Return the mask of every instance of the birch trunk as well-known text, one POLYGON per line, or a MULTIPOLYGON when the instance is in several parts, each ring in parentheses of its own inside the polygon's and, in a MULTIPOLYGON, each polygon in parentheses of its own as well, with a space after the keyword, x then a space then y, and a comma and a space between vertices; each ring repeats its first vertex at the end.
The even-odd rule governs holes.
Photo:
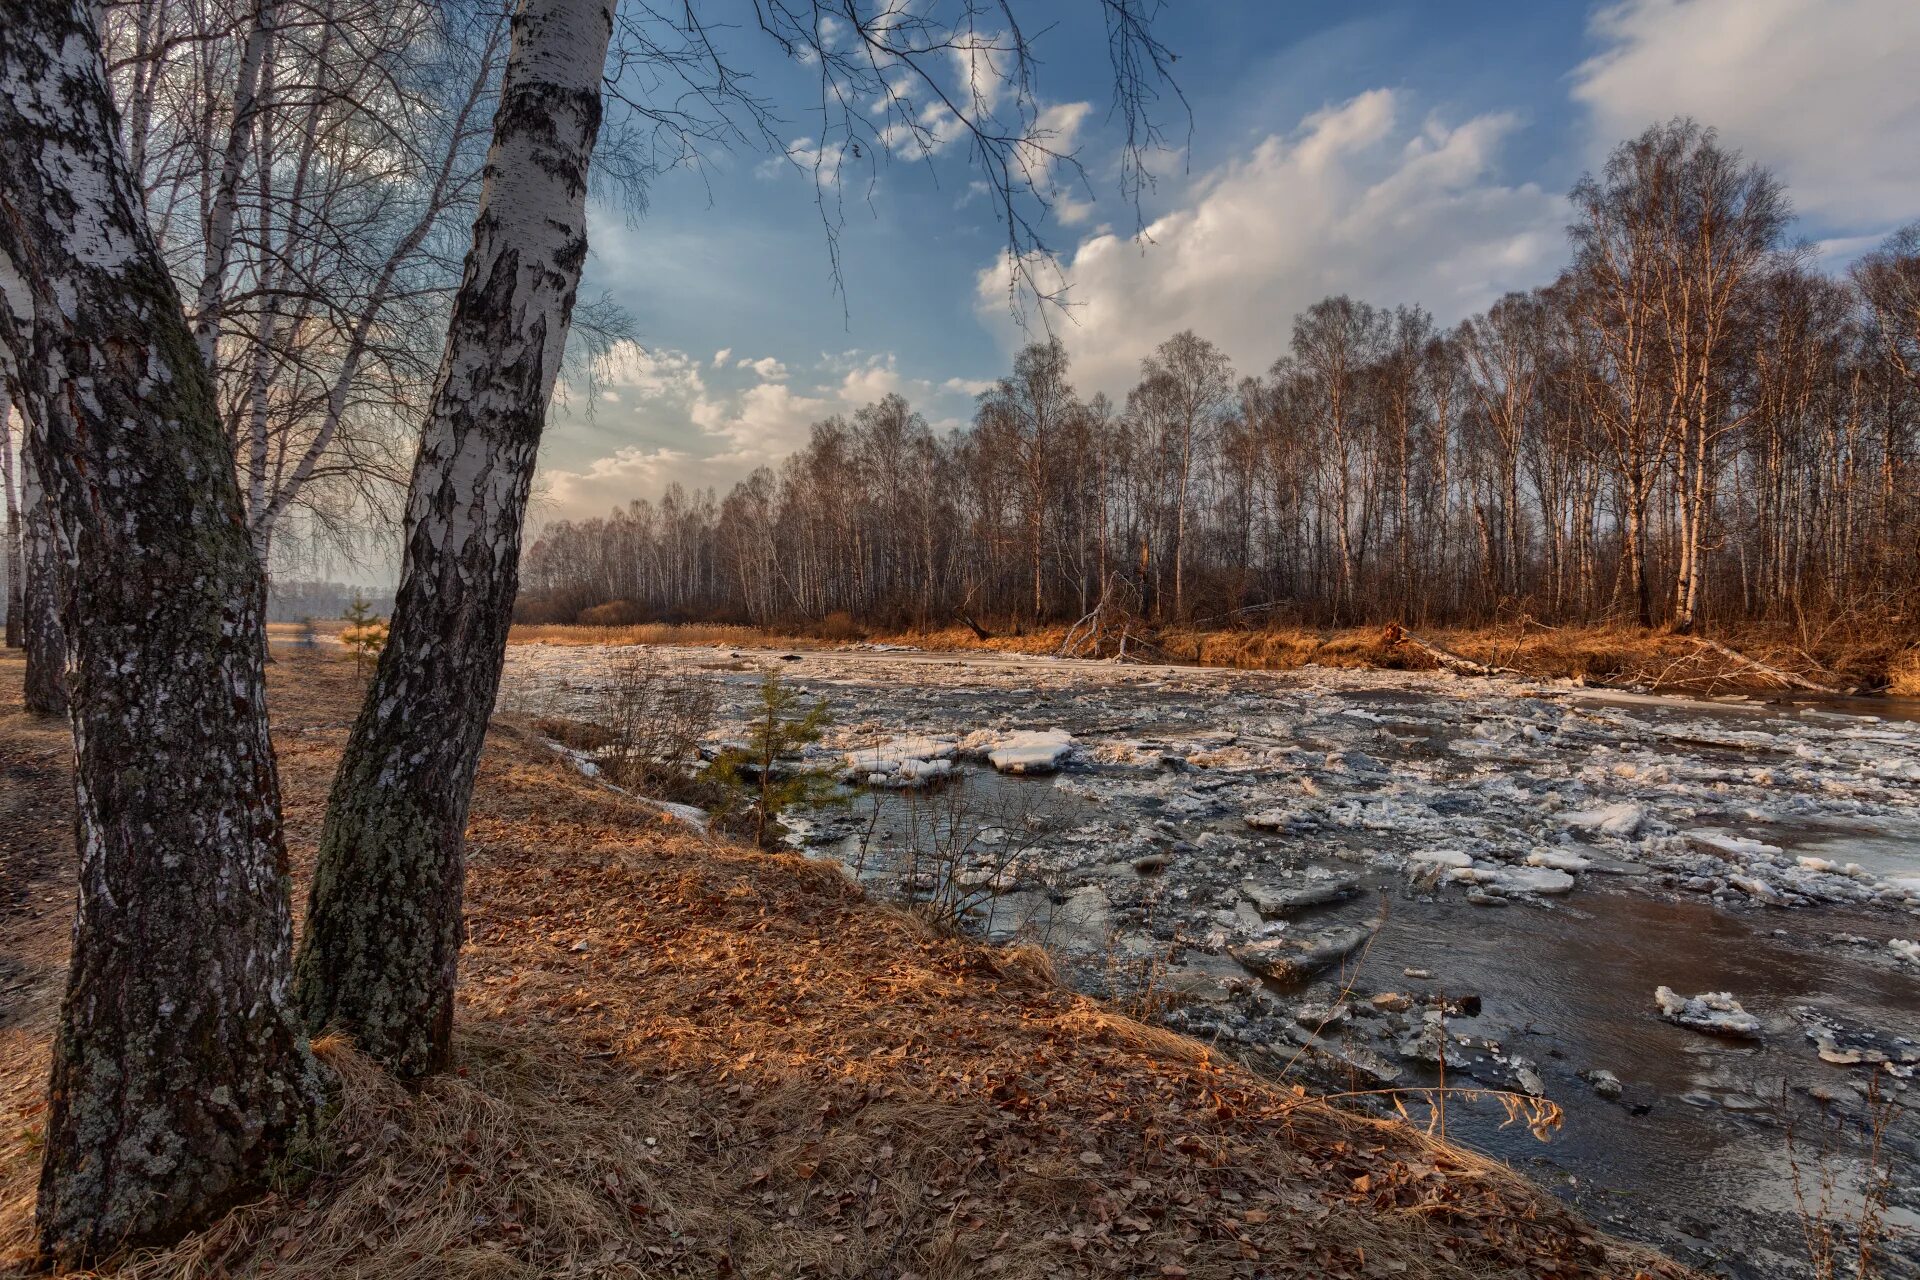
POLYGON ((218 185, 208 214, 202 268, 194 316, 194 339, 203 363, 212 369, 219 339, 223 308, 225 276, 232 247, 240 181, 257 111, 257 91, 265 57, 273 32, 276 0, 261 0, 253 15, 243 47, 231 121, 222 156, 218 185))
POLYGON ((77 1264, 127 1246, 168 1241, 251 1192, 317 1101, 314 1072, 289 998, 287 869, 263 692, 262 580, 252 554, 209 379, 119 153, 91 6, 80 0, 16 0, 0 35, 0 292, 0 334, 11 351, 53 516, 71 661, 79 890, 67 991, 57 1035, 37 1210, 42 1249, 55 1261, 77 1264))
POLYGON ((4 367, 0 367, 0 482, 3 486, 7 515, 4 550, 7 591, 4 643, 8 649, 23 647, 24 570, 23 533, 21 514, 22 492, 15 469, 11 390, 4 367))
POLYGON ((37 714, 59 716, 67 715, 66 645, 60 615, 59 567, 50 507, 42 482, 38 440, 23 405, 19 406, 23 437, 20 473, 22 522, 22 620, 25 663, 23 697, 26 710, 37 714))
POLYGON ((482 740, 497 689, 514 594, 527 496, 586 251, 586 178, 601 112, 600 85, 612 18, 612 0, 522 0, 513 18, 512 40, 473 238, 409 491, 404 560, 389 639, 333 785, 297 968, 298 999, 310 1027, 344 1029, 371 1055, 404 1078, 439 1071, 448 1062, 464 871, 464 828, 482 740))

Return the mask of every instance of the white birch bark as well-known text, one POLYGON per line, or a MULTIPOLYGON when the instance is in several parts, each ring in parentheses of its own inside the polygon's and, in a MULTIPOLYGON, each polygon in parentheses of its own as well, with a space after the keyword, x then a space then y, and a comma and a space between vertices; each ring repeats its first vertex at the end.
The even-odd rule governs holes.
POLYGON ((496 694, 513 600, 527 497, 586 252, 586 178, 601 115, 601 79, 612 23, 612 0, 520 0, 472 242, 410 487, 402 574, 388 641, 332 790, 297 968, 298 998, 311 1027, 341 1027, 368 1053, 404 1077, 442 1070, 448 1062, 464 871, 464 827, 481 743, 496 694))
POLYGON ((93 12, 82 0, 18 0, 0 28, 0 334, 18 371, 36 470, 47 487, 69 653, 79 885, 67 992, 55 1045, 37 1215, 42 1248, 54 1261, 75 1265, 131 1245, 168 1242, 257 1188, 287 1138, 311 1117, 318 1092, 289 994, 290 917, 276 778, 264 704, 262 591, 209 381, 131 175, 118 151, 93 12))

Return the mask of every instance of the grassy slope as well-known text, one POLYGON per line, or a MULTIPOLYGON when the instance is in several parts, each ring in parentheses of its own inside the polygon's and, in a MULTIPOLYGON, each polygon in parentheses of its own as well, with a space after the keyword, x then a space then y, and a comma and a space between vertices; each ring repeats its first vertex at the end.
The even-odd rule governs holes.
MULTIPOLYGON (((409 1096, 335 1040, 317 1047, 340 1080, 340 1107, 295 1188, 238 1211, 171 1251, 128 1260, 110 1274, 126 1277, 919 1276, 1682 1276, 1677 1268, 1602 1239, 1506 1170, 1396 1125, 1354 1117, 1257 1079, 1198 1044, 1120 1017, 1051 983, 1043 958, 940 937, 909 916, 865 900, 828 866, 698 838, 559 766, 521 730, 498 725, 490 738, 473 815, 457 1072, 409 1096)), ((0 763, 7 775, 6 899, 0 915, 0 1259, 27 1246, 45 1056, 61 983, 72 866, 64 830, 64 733, 20 714, 18 655, 0 660, 0 763)), ((349 662, 304 656, 277 663, 270 683, 300 897, 325 797, 357 693, 349 662)))

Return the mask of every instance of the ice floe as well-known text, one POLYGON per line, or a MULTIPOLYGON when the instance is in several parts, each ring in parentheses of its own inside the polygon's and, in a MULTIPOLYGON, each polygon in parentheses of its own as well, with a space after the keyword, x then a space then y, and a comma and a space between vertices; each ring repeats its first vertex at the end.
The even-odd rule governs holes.
POLYGON ((1655 1002, 1661 1016, 1667 1020, 1708 1034, 1739 1038, 1758 1038, 1764 1029, 1760 1019, 1745 1010, 1729 992, 1710 992, 1684 998, 1667 986, 1659 986, 1655 993, 1655 1002))
POLYGON ((1026 730, 988 730, 972 731, 958 741, 958 751, 963 756, 983 758, 999 772, 1026 775, 1050 773, 1057 770, 1075 747, 1075 738, 1062 729, 1026 730))

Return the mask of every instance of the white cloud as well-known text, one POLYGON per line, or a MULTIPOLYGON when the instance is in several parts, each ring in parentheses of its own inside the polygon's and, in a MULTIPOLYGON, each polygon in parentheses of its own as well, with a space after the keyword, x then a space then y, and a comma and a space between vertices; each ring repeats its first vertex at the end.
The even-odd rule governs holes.
POLYGON ((890 356, 874 356, 863 366, 847 371, 838 388, 839 397, 845 405, 856 408, 875 402, 887 395, 902 390, 902 381, 890 356))
POLYGON ((753 466, 774 463, 806 442, 810 424, 835 412, 835 403, 827 398, 800 394, 783 382, 761 382, 733 398, 706 397, 693 404, 690 419, 701 432, 725 443, 721 455, 741 465, 742 474, 753 466))
POLYGON ((1015 161, 1033 187, 1042 191, 1053 191, 1059 157, 1070 156, 1076 150, 1079 129, 1091 112, 1092 105, 1084 100, 1050 105, 1038 112, 1029 136, 1031 141, 1015 147, 1015 161))
POLYGON ((732 354, 733 349, 729 347, 718 349, 712 358, 712 367, 716 369, 724 367, 727 363, 732 354))
POLYGON ((789 375, 785 365, 777 359, 769 356, 757 359, 742 357, 736 363, 736 367, 750 370, 763 381, 782 381, 789 375))
MULTIPOLYGON (((1078 388, 1120 393, 1135 380, 1139 359, 1166 337, 1188 326, 1222 345, 1243 372, 1261 371, 1286 349, 1294 316, 1325 295, 1345 292, 1379 304, 1421 303, 1446 322, 1478 308, 1506 290, 1542 283, 1565 254, 1563 200, 1531 184, 1505 185, 1495 175, 1500 149, 1518 122, 1509 115, 1481 115, 1453 127, 1433 118, 1405 125, 1399 94, 1380 88, 1309 115, 1292 134, 1269 136, 1244 157, 1196 181, 1179 207, 1149 225, 1146 245, 1107 232, 1088 236, 1060 266, 1077 307, 1054 326, 1075 356, 1078 388)), ((978 277, 979 312, 1013 344, 1025 337, 1009 316, 1005 257, 978 277)))
POLYGON ((812 137, 799 137, 789 143, 783 156, 771 156, 756 167, 755 173, 762 178, 774 178, 795 169, 810 175, 815 183, 822 187, 832 187, 839 182, 842 167, 847 157, 848 147, 844 141, 815 142, 812 137))
POLYGON ((647 349, 630 340, 620 340, 595 362, 594 376, 596 382, 616 392, 630 392, 639 397, 654 398, 671 395, 683 398, 697 394, 705 388, 698 360, 682 352, 664 349, 647 349))
POLYGON ((1573 97, 1588 109, 1596 158, 1614 144, 1674 115, 1689 115, 1720 130, 1723 140, 1773 168, 1786 181, 1797 208, 1833 227, 1875 231, 1920 215, 1920 167, 1914 163, 1920 124, 1920 4, 1913 0, 1624 0, 1597 11, 1591 29, 1604 48, 1575 72, 1573 97))
POLYGON ((953 393, 974 397, 979 395, 992 388, 995 384, 992 380, 980 379, 965 379, 957 377, 951 377, 941 384, 943 389, 953 393))
POLYGON ((542 469, 540 515, 562 518, 599 517, 637 497, 654 498, 672 479, 688 480, 688 455, 668 448, 649 450, 631 445, 594 460, 579 470, 542 469))
POLYGON ((824 354, 804 375, 804 388, 791 386, 788 367, 773 357, 733 360, 731 347, 718 352, 722 374, 709 384, 700 359, 671 349, 646 350, 625 342, 618 344, 595 372, 617 397, 588 420, 562 410, 547 434, 549 450, 556 457, 540 470, 544 519, 596 517, 637 497, 655 498, 668 483, 725 489, 760 465, 775 465, 807 442, 812 424, 837 414, 847 415, 895 390, 931 396, 932 386, 902 379, 892 356, 855 350, 824 354), (610 432, 619 437, 671 442, 656 446, 626 445, 599 456, 582 456, 584 443, 610 432), (741 387, 735 369, 755 374, 759 380, 741 387))

